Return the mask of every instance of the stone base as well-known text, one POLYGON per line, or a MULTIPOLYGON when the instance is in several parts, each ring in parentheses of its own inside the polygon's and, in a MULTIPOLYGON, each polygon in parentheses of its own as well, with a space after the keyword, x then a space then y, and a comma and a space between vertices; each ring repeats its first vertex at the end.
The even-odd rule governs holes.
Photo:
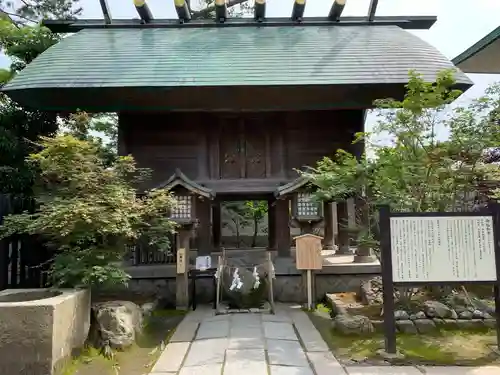
POLYGON ((66 360, 70 358, 73 350, 83 347, 84 343, 87 338, 90 326, 90 292, 86 290, 79 290, 19 289, 17 290, 7 290, 0 292, 0 374, 14 374, 49 375, 58 371, 66 360), (47 298, 40 294, 47 292, 47 298))
POLYGON ((389 353, 384 350, 384 349, 380 349, 376 351, 377 355, 386 360, 390 360, 403 359, 406 357, 401 353, 402 352, 396 351, 396 353, 389 353))

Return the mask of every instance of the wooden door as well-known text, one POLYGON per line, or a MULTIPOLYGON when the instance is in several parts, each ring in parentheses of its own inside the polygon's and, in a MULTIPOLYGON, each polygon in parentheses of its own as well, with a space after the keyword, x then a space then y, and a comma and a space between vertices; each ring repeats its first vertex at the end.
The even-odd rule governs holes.
POLYGON ((254 179, 266 177, 266 135, 264 129, 258 121, 239 117, 232 118, 221 118, 221 124, 219 141, 220 153, 220 179, 226 179, 252 178, 254 179))
POLYGON ((242 125, 239 118, 235 117, 228 118, 222 118, 221 122, 219 142, 220 146, 220 154, 219 158, 220 164, 220 179, 236 179, 242 177, 242 171, 243 167, 242 162, 244 161, 241 154, 242 146, 241 148, 242 125))
POLYGON ((243 157, 245 166, 245 178, 254 178, 252 179, 266 178, 266 131, 259 120, 250 118, 245 121, 244 153, 243 157))

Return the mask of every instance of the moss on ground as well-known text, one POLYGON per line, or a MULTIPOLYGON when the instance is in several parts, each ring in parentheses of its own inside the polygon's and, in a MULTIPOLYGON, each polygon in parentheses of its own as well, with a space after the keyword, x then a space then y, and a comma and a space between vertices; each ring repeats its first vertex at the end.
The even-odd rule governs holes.
MULTIPOLYGON (((405 364, 440 365, 467 365, 474 366, 490 364, 500 365, 499 356, 492 350, 496 345, 496 330, 486 329, 461 331, 457 330, 441 330, 425 335, 397 334, 397 348, 404 355, 404 359, 394 360, 394 363, 405 364)), ((384 348, 384 336, 380 334, 374 334, 370 336, 349 336, 341 335, 333 329, 331 321, 310 313, 310 318, 334 354, 340 361, 371 362, 377 362, 383 359, 378 356, 377 351, 384 348)))
POLYGON ((107 359, 101 355, 98 349, 90 347, 85 348, 68 362, 58 374, 61 375, 133 375, 149 373, 152 367, 161 353, 160 347, 162 343, 167 344, 174 332, 176 327, 186 313, 186 311, 174 310, 157 310, 152 312, 151 316, 145 319, 143 334, 137 337, 135 344, 123 351, 114 351, 114 359, 107 359))

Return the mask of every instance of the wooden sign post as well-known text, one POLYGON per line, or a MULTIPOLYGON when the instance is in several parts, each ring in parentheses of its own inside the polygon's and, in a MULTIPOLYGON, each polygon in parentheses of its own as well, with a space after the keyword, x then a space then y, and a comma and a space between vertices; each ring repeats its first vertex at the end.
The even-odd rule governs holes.
POLYGON ((394 316, 395 307, 393 289, 396 286, 415 287, 427 285, 460 285, 476 283, 494 285, 495 309, 497 328, 497 344, 500 350, 500 213, 498 204, 493 204, 484 212, 446 212, 400 213, 390 212, 389 207, 380 207, 380 223, 384 313, 385 351, 389 354, 396 354, 396 324, 394 316))
POLYGON ((181 310, 187 310, 189 305, 189 291, 188 287, 189 283, 188 281, 189 263, 189 239, 191 235, 191 231, 182 229, 177 234, 177 253, 176 298, 176 309, 181 310))
POLYGON ((296 266, 298 270, 306 270, 307 298, 307 305, 309 309, 313 309, 312 282, 312 270, 318 270, 322 269, 322 258, 321 254, 322 246, 321 242, 324 238, 311 234, 304 234, 293 238, 296 242, 296 266))

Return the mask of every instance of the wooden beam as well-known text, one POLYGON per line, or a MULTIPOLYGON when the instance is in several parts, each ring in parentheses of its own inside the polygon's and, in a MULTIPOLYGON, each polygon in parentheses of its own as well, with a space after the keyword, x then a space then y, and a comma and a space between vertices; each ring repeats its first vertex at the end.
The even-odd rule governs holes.
POLYGON ((112 18, 109 6, 107 2, 107 0, 99 0, 103 15, 104 19, 106 24, 111 24, 112 22, 112 18))
POLYGON ((227 0, 215 0, 215 14, 216 22, 219 23, 223 23, 227 20, 228 16, 226 1, 227 0))
MULTIPOLYGON (((106 25, 103 19, 54 20, 45 20, 41 23, 53 32, 58 33, 72 33, 87 29, 129 29, 160 28, 207 28, 230 27, 250 27, 255 26, 264 27, 287 26, 298 26, 303 27, 310 26, 314 27, 321 26, 397 26, 403 29, 422 30, 427 30, 437 21, 437 17, 433 16, 377 16, 370 23, 366 16, 343 16, 338 22, 329 20, 328 17, 309 17, 303 18, 301 22, 292 21, 289 17, 279 18, 268 18, 263 22, 257 22, 252 18, 232 18, 224 23, 217 23, 210 19, 199 19, 179 25, 179 20, 175 19, 155 19, 147 24, 136 19, 126 19, 114 20, 112 24, 106 25)), ((181 0, 174 0, 177 2, 183 1, 181 0)), ((180 19, 186 21, 189 19, 180 19)))
POLYGON ((180 21, 182 23, 189 21, 191 18, 191 14, 188 2, 184 0, 174 0, 174 3, 177 14, 180 21))
POLYGON ((263 21, 265 17, 266 5, 266 0, 255 0, 254 9, 254 18, 257 22, 261 22, 263 21))
POLYGON ((134 0, 134 5, 138 14, 143 22, 146 23, 150 23, 153 18, 152 14, 145 0, 134 0))
POLYGON ((370 22, 374 21, 375 16, 378 4, 378 0, 371 0, 368 13, 368 19, 370 22))
POLYGON ((328 19, 332 21, 339 21, 341 15, 344 9, 346 2, 346 0, 334 0, 328 16, 328 19))
POLYGON ((302 22, 304 13, 306 0, 295 0, 294 3, 291 17, 293 21, 302 22))

